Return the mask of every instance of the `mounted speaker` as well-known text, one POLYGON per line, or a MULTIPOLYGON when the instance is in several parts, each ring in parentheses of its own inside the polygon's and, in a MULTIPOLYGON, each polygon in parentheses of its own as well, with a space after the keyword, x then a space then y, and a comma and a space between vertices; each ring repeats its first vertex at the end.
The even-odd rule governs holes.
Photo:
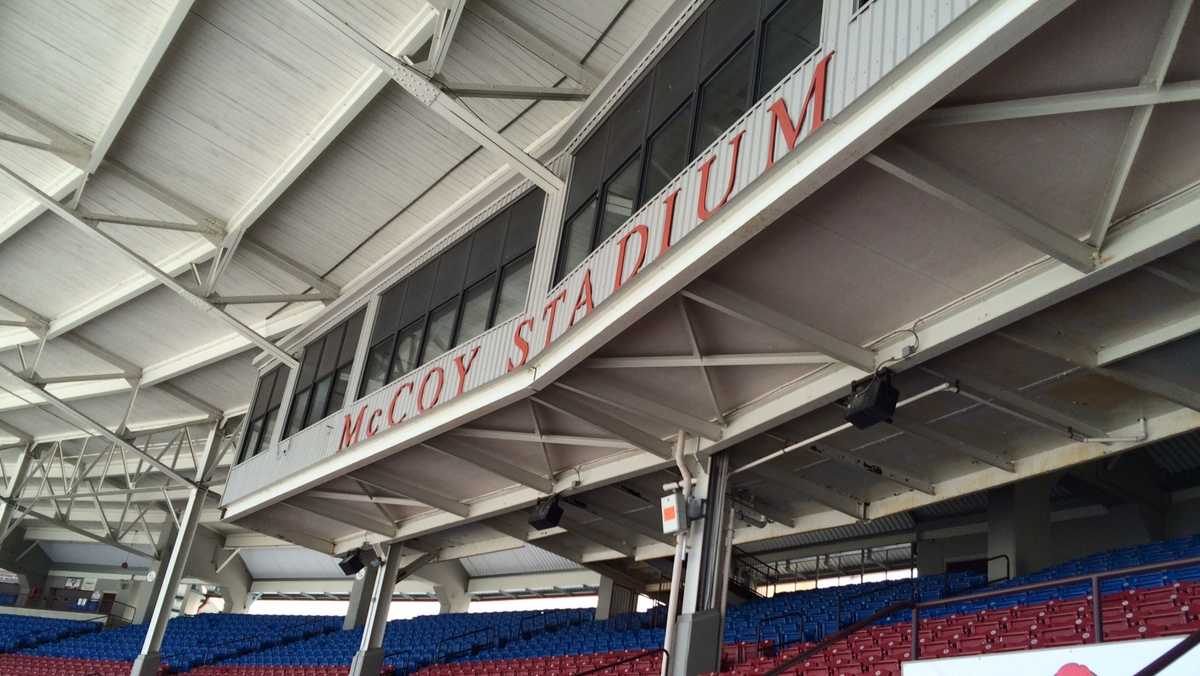
POLYGON ((360 552, 356 550, 347 554, 340 560, 338 565, 345 575, 352 576, 356 574, 364 568, 364 564, 360 556, 360 552))
POLYGON ((563 514, 563 510, 559 502, 559 497, 556 495, 552 495, 537 502, 531 513, 528 523, 535 529, 542 530, 557 527, 563 514))
POLYGON ((870 378, 853 384, 851 395, 845 399, 845 420, 859 429, 865 429, 881 422, 890 421, 895 411, 898 401, 898 390, 891 384, 891 372, 883 368, 870 378))

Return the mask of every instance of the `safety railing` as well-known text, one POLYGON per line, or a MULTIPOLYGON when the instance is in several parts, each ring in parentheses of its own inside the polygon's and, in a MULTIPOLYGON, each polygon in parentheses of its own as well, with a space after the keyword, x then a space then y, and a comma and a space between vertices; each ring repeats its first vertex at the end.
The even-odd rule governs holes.
POLYGON ((608 663, 585 670, 585 671, 576 672, 571 676, 586 676, 592 674, 600 673, 627 663, 638 661, 652 655, 662 654, 663 659, 669 660, 669 653, 665 648, 659 647, 646 650, 642 652, 608 663))
POLYGON ((1182 641, 1174 646, 1141 670, 1137 672, 1134 676, 1156 676, 1200 643, 1200 629, 1189 635, 1182 641))
MULTIPOLYGON (((401 648, 396 650, 385 653, 383 658, 385 662, 389 659, 403 655, 412 655, 413 652, 411 648, 401 648)), ((393 669, 392 675, 395 676, 408 676, 410 673, 414 673, 406 667, 393 669)), ((420 667, 418 664, 418 671, 420 667)))
POLYGON ((485 648, 500 647, 500 641, 497 629, 493 625, 445 638, 439 641, 435 648, 436 662, 440 662, 470 654, 476 654, 485 648), (481 634, 486 634, 490 638, 484 642, 471 642, 469 646, 461 650, 453 652, 449 651, 443 651, 443 646, 461 640, 481 634))
POLYGON ((787 660, 768 672, 766 676, 775 676, 782 673, 811 656, 825 650, 828 646, 841 641, 860 630, 896 613, 914 607, 915 603, 911 600, 906 600, 887 607, 875 613, 869 617, 842 628, 809 648, 801 651, 795 656, 787 660))
POLYGON ((526 641, 539 633, 555 632, 565 627, 575 626, 588 621, 587 609, 580 609, 560 609, 536 611, 521 618, 518 624, 517 632, 513 638, 519 638, 526 641), (541 626, 529 627, 538 620, 542 622, 541 626), (549 622, 547 618, 553 618, 553 622, 549 622))
POLYGON ((920 611, 947 605, 998 598, 1027 592, 1060 587, 1087 582, 1091 585, 1092 622, 1093 626, 1092 638, 1094 643, 1103 642, 1103 614, 1101 610, 1101 582, 1108 579, 1191 566, 1200 565, 1200 556, 1176 561, 1130 567, 1108 572, 1075 576, 1042 582, 1015 586, 991 591, 966 594, 938 600, 914 603, 912 609, 912 659, 919 659, 920 653, 919 630, 920 611))
MULTIPOLYGON (((799 642, 804 641, 805 631, 805 623, 807 619, 806 613, 802 611, 794 611, 764 618, 759 621, 756 630, 756 639, 757 645, 763 645, 764 635, 763 629, 766 625, 793 617, 800 617, 798 624, 799 642)), ((772 649, 776 650, 781 647, 790 643, 777 634, 780 637, 772 643, 772 649)))
POLYGON ((745 585, 751 593, 758 597, 773 596, 784 576, 783 572, 778 566, 764 561, 753 555, 738 548, 734 547, 732 553, 735 562, 740 568, 736 573, 748 574, 749 582, 745 585), (767 587, 770 593, 765 596, 758 590, 759 586, 767 587))
MULTIPOLYGON (((910 629, 911 641, 910 655, 912 660, 920 659, 920 639, 919 624, 921 611, 942 606, 1016 595, 1028 592, 1089 582, 1091 586, 1090 598, 1092 606, 1093 643, 1103 642, 1103 614, 1101 610, 1101 582, 1104 580, 1164 570, 1200 565, 1200 556, 1167 562, 1129 567, 1117 570, 1008 587, 991 591, 970 593, 929 601, 906 600, 887 607, 864 619, 843 628, 806 649, 772 669, 764 676, 775 676, 782 673, 811 656, 819 653, 864 628, 905 610, 911 610, 911 620, 910 629)), ((1194 634, 1160 658, 1164 660, 1170 656, 1170 662, 1166 662, 1153 671, 1141 671, 1135 676, 1153 676, 1194 646, 1200 639, 1194 634)), ((1157 660, 1145 669, 1158 664, 1157 660)))
POLYGON ((106 624, 107 628, 114 628, 126 626, 133 624, 136 617, 137 610, 135 606, 113 600, 108 612, 108 618, 106 624))

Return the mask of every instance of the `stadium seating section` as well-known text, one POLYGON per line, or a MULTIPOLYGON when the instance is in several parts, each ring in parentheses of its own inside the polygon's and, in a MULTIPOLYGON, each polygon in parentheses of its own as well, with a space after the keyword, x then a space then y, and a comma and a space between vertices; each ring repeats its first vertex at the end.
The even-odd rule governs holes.
MULTIPOLYGON (((441 615, 389 622, 384 641, 386 673, 437 676, 568 676, 625 660, 602 674, 657 674, 662 640, 662 609, 593 622, 590 611, 569 610, 441 615)), ((165 671, 206 676, 344 676, 361 639, 361 630, 340 631, 341 617, 202 615, 170 621, 164 642, 165 671)), ((836 631, 913 595, 914 584, 922 601, 950 597, 986 586, 980 575, 954 574, 782 594, 736 606, 728 611, 722 667, 724 674, 765 674, 836 631)), ((982 599, 959 601, 923 611, 918 637, 922 659, 1081 644, 1094 640, 1090 583, 1082 582, 982 599)), ((4 676, 124 675, 141 648, 146 625, 135 625, 99 632, 93 623, 0 615, 0 668, 4 676)), ((1100 588, 1105 640, 1123 640, 1187 633, 1200 629, 1200 565, 1106 579, 1100 588)), ((901 613, 863 629, 788 668, 796 676, 900 676, 900 663, 911 658, 912 637, 909 613, 901 613)), ((988 591, 1200 556, 1199 536, 1087 556, 989 587, 988 591)))
POLYGON ((93 634, 102 628, 98 623, 60 619, 0 614, 0 652, 10 652, 23 648, 75 636, 93 634))

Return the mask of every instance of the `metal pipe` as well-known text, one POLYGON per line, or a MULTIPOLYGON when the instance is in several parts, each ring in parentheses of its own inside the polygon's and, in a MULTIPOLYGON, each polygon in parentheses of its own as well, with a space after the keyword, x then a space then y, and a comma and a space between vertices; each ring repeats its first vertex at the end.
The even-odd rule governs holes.
MULTIPOLYGON (((801 448, 805 448, 817 442, 854 427, 851 423, 844 423, 835 427, 798 442, 789 445, 730 471, 730 475, 736 475, 772 461, 784 455, 801 448)), ((905 406, 939 393, 956 389, 953 384, 945 382, 897 402, 897 408, 905 406)))
POLYGON ((1142 426, 1142 430, 1141 435, 1120 437, 1116 436, 1092 437, 1082 437, 1077 440, 1086 443, 1138 443, 1146 441, 1149 437, 1147 420, 1141 417, 1139 420, 1142 426))
MULTIPOLYGON (((686 529, 681 529, 676 534, 676 545, 672 568, 671 583, 668 602, 664 640, 664 656, 661 667, 661 676, 667 676, 670 664, 675 633, 676 617, 679 605, 682 584, 683 564, 686 536, 686 529)), ((684 460, 684 449, 685 435, 682 429, 677 432, 674 453, 674 458, 681 477, 683 502, 682 507, 686 519, 687 507, 692 491, 693 477, 684 460)))

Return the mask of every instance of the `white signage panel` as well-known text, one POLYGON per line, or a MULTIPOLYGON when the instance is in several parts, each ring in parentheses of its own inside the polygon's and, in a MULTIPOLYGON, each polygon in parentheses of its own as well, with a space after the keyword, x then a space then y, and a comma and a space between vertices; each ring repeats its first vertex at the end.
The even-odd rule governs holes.
MULTIPOLYGON (((1181 641, 1182 637, 1172 638, 1135 640, 987 655, 907 662, 902 665, 902 676, 1132 676, 1181 641)), ((1197 676, 1200 672, 1200 648, 1186 654, 1159 674, 1161 676, 1197 676)))

